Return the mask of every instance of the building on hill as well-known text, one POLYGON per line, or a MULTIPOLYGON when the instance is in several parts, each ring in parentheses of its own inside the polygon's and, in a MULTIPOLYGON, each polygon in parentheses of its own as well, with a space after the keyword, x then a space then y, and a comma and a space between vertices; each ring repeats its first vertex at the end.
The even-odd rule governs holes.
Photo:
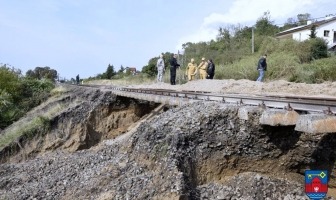
POLYGON ((309 39, 310 37, 312 27, 315 26, 316 36, 317 37, 325 39, 327 41, 328 49, 331 50, 336 50, 336 17, 334 16, 329 16, 327 17, 326 17, 322 20, 313 22, 311 21, 307 21, 307 24, 289 29, 278 33, 276 35, 277 38, 281 39, 290 38, 294 39, 298 41, 303 41, 309 39))

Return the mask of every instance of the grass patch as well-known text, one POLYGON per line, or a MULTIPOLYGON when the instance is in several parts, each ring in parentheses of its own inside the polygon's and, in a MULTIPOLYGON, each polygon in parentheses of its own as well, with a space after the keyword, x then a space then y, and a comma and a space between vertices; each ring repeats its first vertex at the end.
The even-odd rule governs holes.
POLYGON ((47 118, 42 116, 38 116, 29 122, 17 127, 16 127, 10 131, 5 133, 6 134, 1 135, 0 140, 0 150, 16 141, 20 138, 23 137, 30 138, 30 139, 34 137, 37 133, 41 133, 42 134, 47 132, 50 128, 50 120, 47 118))
POLYGON ((153 77, 149 77, 148 75, 144 74, 140 74, 136 75, 132 75, 126 76, 122 78, 118 79, 110 79, 112 80, 105 79, 91 80, 83 83, 86 84, 95 84, 118 85, 122 86, 133 85, 146 84, 150 84, 155 82, 155 78, 153 77))
POLYGON ((29 140, 36 136, 37 135, 43 135, 47 133, 50 129, 50 119, 51 119, 57 114, 61 111, 68 107, 67 106, 59 103, 57 103, 51 107, 46 111, 41 112, 37 112, 37 116, 33 116, 30 121, 29 118, 16 122, 15 126, 12 127, 7 130, 2 134, 0 136, 0 150, 16 141, 17 141, 21 138, 27 139, 29 140))
POLYGON ((330 82, 336 81, 336 56, 332 56, 332 57, 321 59, 316 60, 310 63, 298 66, 295 70, 295 71, 290 78, 289 81, 295 82, 316 83, 321 83, 325 81, 332 81, 330 82))
MULTIPOLYGON (((321 83, 325 81, 336 81, 336 56, 332 56, 311 61, 307 61, 309 57, 309 53, 305 51, 305 48, 301 49, 297 49, 305 45, 294 41, 290 41, 287 40, 283 41, 271 41, 269 49, 264 48, 264 51, 269 52, 267 59, 268 68, 265 74, 265 81, 278 80, 286 80, 291 82, 314 83, 321 83), (278 49, 273 47, 274 45, 278 45, 278 49)), ((241 79, 256 80, 258 76, 257 63, 260 55, 247 56, 240 60, 231 64, 216 66, 215 79, 233 79, 237 80, 241 79)))
POLYGON ((56 97, 60 96, 65 93, 69 91, 64 87, 63 86, 59 86, 51 90, 50 94, 52 95, 50 96, 56 96, 56 97))

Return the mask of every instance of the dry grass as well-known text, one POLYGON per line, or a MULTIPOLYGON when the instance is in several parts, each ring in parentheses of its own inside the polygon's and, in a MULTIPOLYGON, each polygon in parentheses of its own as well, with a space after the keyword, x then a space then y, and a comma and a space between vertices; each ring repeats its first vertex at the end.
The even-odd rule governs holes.
POLYGON ((47 109, 47 111, 43 112, 37 109, 34 115, 34 113, 30 113, 27 117, 20 120, 16 122, 5 130, 3 134, 0 135, 0 150, 18 140, 20 137, 25 136, 34 137, 36 134, 44 132, 48 130, 50 123, 49 125, 50 119, 51 119, 69 106, 58 103, 57 103, 47 109))
POLYGON ((83 83, 86 84, 94 84, 113 85, 117 85, 124 86, 133 85, 146 84, 150 84, 155 82, 155 78, 151 77, 147 77, 146 75, 138 75, 134 76, 127 76, 121 79, 115 79, 109 80, 107 79, 93 80, 86 82, 83 83))
POLYGON ((56 97, 60 96, 65 93, 68 92, 68 89, 63 86, 58 86, 51 90, 50 94, 53 96, 57 96, 56 97))
POLYGON ((33 136, 36 132, 39 132, 43 130, 47 130, 49 127, 49 121, 48 119, 41 116, 37 116, 39 117, 36 117, 32 120, 30 122, 21 124, 12 129, 12 130, 1 135, 0 140, 0 150, 16 141, 20 137, 25 135, 29 136, 33 136))

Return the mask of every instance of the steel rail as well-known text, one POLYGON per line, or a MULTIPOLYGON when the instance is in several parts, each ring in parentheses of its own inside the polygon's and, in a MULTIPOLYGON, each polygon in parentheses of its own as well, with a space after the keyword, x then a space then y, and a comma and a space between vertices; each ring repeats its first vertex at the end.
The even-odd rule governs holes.
POLYGON ((153 99, 155 99, 154 96, 163 96, 175 98, 180 98, 185 100, 208 101, 214 101, 233 104, 244 105, 258 106, 281 109, 293 110, 311 112, 315 112, 329 114, 336 114, 336 98, 332 97, 303 96, 287 95, 258 95, 236 94, 224 94, 212 93, 200 91, 189 91, 183 90, 181 91, 169 89, 136 88, 122 87, 102 85, 79 85, 82 86, 100 88, 119 91, 127 93, 135 93, 153 95, 153 99))

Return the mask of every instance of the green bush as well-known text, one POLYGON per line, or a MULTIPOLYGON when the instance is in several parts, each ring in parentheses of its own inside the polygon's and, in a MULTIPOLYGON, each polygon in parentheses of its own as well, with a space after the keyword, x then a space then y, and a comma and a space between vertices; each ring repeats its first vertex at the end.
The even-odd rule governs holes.
POLYGON ((4 66, 0 67, 0 90, 4 91, 8 93, 12 96, 13 99, 20 99, 20 85, 21 87, 20 80, 20 74, 18 74, 18 71, 17 71, 4 66))
POLYGON ((297 67, 292 77, 290 77, 289 81, 297 82, 314 83, 321 83, 325 81, 336 81, 336 58, 334 55, 333 57, 322 59, 316 60, 308 64, 301 65, 297 67))
POLYGON ((54 88, 54 84, 51 80, 45 79, 40 80, 29 78, 22 77, 19 70, 12 69, 2 66, 0 69, 0 130, 6 127, 24 115, 28 111, 32 108, 38 105, 42 102, 46 100, 49 96, 50 91, 54 88))
POLYGON ((252 80, 256 78, 256 72, 257 72, 256 68, 258 59, 254 57, 250 56, 242 59, 238 62, 232 63, 234 64, 224 65, 217 65, 216 68, 215 75, 215 79, 248 79, 252 80))
POLYGON ((296 48, 295 46, 295 50, 294 54, 297 55, 300 61, 300 63, 308 63, 312 60, 311 57, 311 45, 309 41, 308 40, 297 44, 296 48))
POLYGON ((325 40, 321 38, 314 38, 307 41, 311 42, 310 43, 311 47, 311 55, 312 59, 316 59, 327 58, 328 56, 328 48, 327 44, 325 40))
POLYGON ((231 64, 223 65, 217 64, 215 79, 244 79, 255 80, 258 75, 256 68, 257 62, 260 56, 266 53, 268 56, 267 61, 268 65, 268 69, 265 75, 265 80, 277 80, 282 79, 295 82, 318 83, 325 81, 334 81, 336 76, 335 63, 335 57, 327 58, 326 45, 323 39, 317 38, 308 40, 303 42, 299 42, 291 39, 280 40, 270 37, 265 38, 260 47, 259 52, 252 56, 247 56, 231 64))
POLYGON ((268 58, 268 67, 266 76, 266 80, 271 80, 288 79, 288 77, 291 77, 296 68, 299 64, 299 62, 300 62, 298 57, 294 55, 289 53, 281 52, 282 53, 271 54, 268 58))

